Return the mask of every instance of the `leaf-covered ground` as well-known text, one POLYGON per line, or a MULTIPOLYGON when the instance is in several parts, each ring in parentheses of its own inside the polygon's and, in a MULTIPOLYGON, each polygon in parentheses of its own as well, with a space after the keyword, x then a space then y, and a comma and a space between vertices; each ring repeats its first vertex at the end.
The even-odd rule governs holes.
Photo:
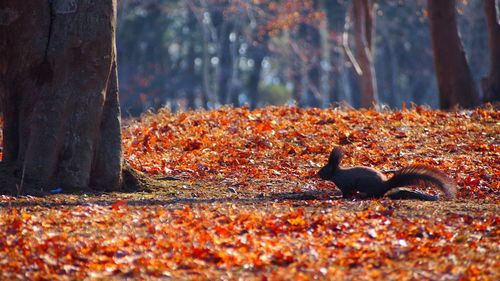
MULTIPOLYGON (((130 194, 76 195, 54 195, 42 198, 0 196, 0 279, 166 279, 237 279, 306 280, 310 279, 457 280, 500 280, 500 200, 500 112, 492 108, 450 113, 420 108, 396 112, 359 111, 338 109, 300 109, 292 107, 269 107, 253 111, 243 108, 173 114, 165 111, 128 122, 124 127, 125 159, 134 167, 153 177, 173 177, 180 180, 166 181, 164 186, 130 194), (379 200, 347 200, 339 198, 334 184, 319 180, 315 175, 334 145, 342 145, 347 150, 343 165, 367 165, 383 170, 392 170, 416 163, 431 165, 440 169, 457 182, 459 191, 457 200, 432 202, 379 200)), ((438 193, 426 186, 419 186, 427 193, 438 193)))

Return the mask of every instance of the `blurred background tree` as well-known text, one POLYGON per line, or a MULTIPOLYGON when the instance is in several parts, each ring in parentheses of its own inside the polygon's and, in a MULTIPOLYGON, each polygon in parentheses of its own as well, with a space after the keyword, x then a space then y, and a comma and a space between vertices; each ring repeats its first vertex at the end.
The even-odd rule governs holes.
MULTIPOLYGON (((428 18, 427 1, 308 0, 119 0, 117 41, 122 114, 135 116, 146 110, 166 106, 173 110, 203 108, 215 108, 227 104, 237 106, 248 105, 252 108, 269 104, 296 104, 300 106, 328 107, 333 103, 345 103, 354 107, 366 107, 372 104, 396 108, 412 103, 440 107, 428 18), (372 93, 369 99, 363 97, 370 89, 372 93), (367 70, 371 76, 366 80, 367 70)), ((482 0, 456 2, 457 25, 475 86, 480 91, 479 81, 484 77, 495 77, 489 50, 485 8, 482 0)))

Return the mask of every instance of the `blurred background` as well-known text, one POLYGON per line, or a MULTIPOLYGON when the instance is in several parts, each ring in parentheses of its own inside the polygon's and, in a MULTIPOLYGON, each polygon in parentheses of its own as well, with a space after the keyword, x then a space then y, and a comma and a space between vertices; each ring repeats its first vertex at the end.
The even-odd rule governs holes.
MULTIPOLYGON (((228 104, 236 106, 247 105, 252 108, 267 105, 296 104, 300 106, 326 107, 341 102, 356 107, 360 107, 360 86, 359 63, 356 59, 356 29, 352 27, 356 17, 351 1, 337 0, 178 0, 119 0, 117 40, 121 105, 123 116, 136 116, 148 109, 155 109, 166 106, 174 111, 201 108, 215 108, 228 104)), ((371 50, 375 84, 379 103, 394 108, 413 103, 438 107, 438 96, 433 61, 433 55, 425 0, 375 1, 371 9, 373 16, 367 29, 372 29, 371 50)), ((458 26, 471 71, 477 83, 489 70, 488 40, 482 0, 457 1, 458 26)))

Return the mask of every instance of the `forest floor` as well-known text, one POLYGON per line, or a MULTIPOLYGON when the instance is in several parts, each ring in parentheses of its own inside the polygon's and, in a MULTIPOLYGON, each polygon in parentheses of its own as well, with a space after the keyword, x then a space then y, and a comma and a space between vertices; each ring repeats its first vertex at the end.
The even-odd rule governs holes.
MULTIPOLYGON (((174 114, 166 111, 127 121, 124 127, 124 150, 126 163, 153 179, 154 186, 144 186, 139 192, 92 194, 55 194, 43 197, 0 195, 0 279, 167 279, 214 279, 305 280, 311 279, 360 280, 447 280, 500 280, 500 266, 500 112, 492 107, 451 113, 417 107, 409 110, 380 112, 343 109, 300 109, 292 107, 268 107, 253 111, 243 108, 227 108, 211 111, 197 111, 174 114), (333 183, 320 180, 315 174, 326 161, 329 152, 337 144, 346 149, 345 166, 365 165, 388 171, 412 164, 426 164, 440 169, 456 181, 459 187, 457 199, 449 201, 379 200, 343 199, 333 183)), ((427 186, 416 186, 419 190, 434 194, 439 193, 427 186)))

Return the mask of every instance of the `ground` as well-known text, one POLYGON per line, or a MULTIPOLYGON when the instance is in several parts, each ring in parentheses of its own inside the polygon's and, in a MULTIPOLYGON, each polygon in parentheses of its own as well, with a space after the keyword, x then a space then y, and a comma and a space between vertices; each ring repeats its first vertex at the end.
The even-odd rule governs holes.
MULTIPOLYGON (((302 279, 371 280, 375 279, 394 280, 427 279, 500 280, 499 180, 500 176, 499 111, 492 107, 451 113, 416 107, 408 110, 380 112, 343 109, 300 109, 292 107, 269 107, 253 111, 243 108, 188 112, 175 114, 165 111, 128 121, 123 125, 125 158, 129 165, 145 173, 154 186, 142 186, 139 192, 95 194, 57 194, 41 197, 3 195, 0 200, 0 279, 143 279, 266 279, 277 280, 302 279), (408 200, 341 198, 333 183, 321 181, 315 174, 326 161, 329 152, 334 145, 341 145, 346 151, 345 166, 366 165, 386 171, 394 170, 409 164, 426 164, 440 169, 456 181, 459 187, 458 198, 450 201, 427 202, 408 200)), ((421 191, 437 194, 435 190, 426 186, 417 186, 421 191)))

